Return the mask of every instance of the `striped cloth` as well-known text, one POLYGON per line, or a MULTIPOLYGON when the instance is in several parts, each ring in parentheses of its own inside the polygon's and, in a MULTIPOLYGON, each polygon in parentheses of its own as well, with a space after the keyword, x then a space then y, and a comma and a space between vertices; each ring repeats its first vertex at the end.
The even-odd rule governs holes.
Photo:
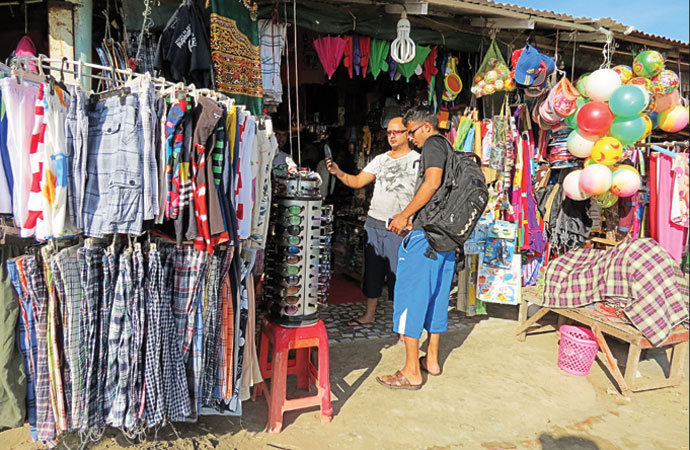
POLYGON ((546 268, 544 293, 542 306, 553 308, 575 308, 610 298, 629 299, 623 310, 631 321, 653 345, 657 346, 667 339, 674 327, 681 323, 688 324, 688 283, 674 259, 653 239, 632 239, 624 242, 612 249, 604 250, 577 248, 552 261, 546 268))

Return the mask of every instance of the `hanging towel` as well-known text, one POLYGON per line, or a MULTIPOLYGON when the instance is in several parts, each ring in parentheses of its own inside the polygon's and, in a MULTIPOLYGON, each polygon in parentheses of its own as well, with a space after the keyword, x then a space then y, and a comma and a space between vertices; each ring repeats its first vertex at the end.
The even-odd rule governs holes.
POLYGON ((318 55, 320 61, 330 81, 333 74, 342 60, 346 42, 344 38, 327 36, 316 39, 313 43, 318 55))
POLYGON ((353 64, 356 74, 358 75, 360 74, 361 54, 360 43, 360 39, 358 35, 353 35, 353 64))

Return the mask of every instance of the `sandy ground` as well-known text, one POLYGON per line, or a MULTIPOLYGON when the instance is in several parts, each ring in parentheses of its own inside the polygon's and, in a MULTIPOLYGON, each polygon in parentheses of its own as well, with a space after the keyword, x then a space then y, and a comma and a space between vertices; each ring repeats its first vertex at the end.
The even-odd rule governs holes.
MULTIPOLYGON (((321 424, 318 409, 285 413, 283 433, 265 434, 267 410, 265 401, 245 402, 243 418, 208 417, 195 424, 179 424, 159 430, 157 442, 130 443, 118 431, 108 431, 102 440, 85 447, 98 450, 115 448, 192 450, 221 449, 454 449, 689 449, 688 378, 678 387, 638 393, 627 399, 620 395, 597 361, 588 377, 576 377, 560 371, 557 366, 557 336, 553 333, 529 336, 524 344, 514 338, 516 307, 493 308, 491 319, 468 320, 464 329, 443 335, 441 345, 444 375, 427 379, 420 391, 393 391, 380 386, 374 377, 391 373, 399 368, 404 357, 404 348, 392 340, 374 340, 331 346, 331 388, 335 414, 331 424, 321 424)), ((0 448, 23 450, 42 448, 29 440, 28 427, 0 432, 0 448)), ((664 360, 663 352, 649 351, 639 370, 645 373, 661 370, 656 360, 664 360)), ((78 436, 70 435, 59 448, 78 449, 80 445, 78 436)))

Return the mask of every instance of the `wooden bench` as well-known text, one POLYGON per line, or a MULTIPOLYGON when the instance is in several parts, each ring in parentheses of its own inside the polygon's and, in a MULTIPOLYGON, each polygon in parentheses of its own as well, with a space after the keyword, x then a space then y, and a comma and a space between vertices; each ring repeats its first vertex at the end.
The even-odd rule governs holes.
POLYGON ((524 341, 528 333, 557 329, 568 320, 590 327, 596 336, 600 351, 597 355, 616 382, 622 394, 628 396, 633 392, 676 386, 682 382, 684 375, 684 364, 688 349, 689 331, 682 325, 678 325, 672 332, 666 341, 655 347, 645 338, 639 330, 628 324, 614 322, 607 317, 602 315, 592 308, 555 308, 541 307, 532 317, 527 317, 529 303, 539 303, 536 290, 524 288, 522 292, 522 299, 519 309, 519 323, 516 332, 519 341, 524 341), (670 367, 668 377, 663 376, 637 378, 637 373, 642 351, 651 348, 665 348, 670 367), (606 339, 607 336, 628 343, 629 347, 626 364, 622 373, 616 360, 613 355, 606 339), (538 326, 537 322, 551 311, 559 315, 557 325, 538 326))

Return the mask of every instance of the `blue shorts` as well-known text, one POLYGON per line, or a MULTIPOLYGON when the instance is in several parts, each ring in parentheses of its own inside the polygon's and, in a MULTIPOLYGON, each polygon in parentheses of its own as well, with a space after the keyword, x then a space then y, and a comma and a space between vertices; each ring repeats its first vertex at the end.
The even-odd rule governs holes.
POLYGON ((435 260, 424 255, 430 246, 422 230, 413 230, 403 241, 400 247, 396 277, 394 308, 393 320, 395 332, 410 337, 419 339, 424 328, 430 333, 439 333, 447 331, 449 296, 455 268, 455 252, 438 252, 435 260))

